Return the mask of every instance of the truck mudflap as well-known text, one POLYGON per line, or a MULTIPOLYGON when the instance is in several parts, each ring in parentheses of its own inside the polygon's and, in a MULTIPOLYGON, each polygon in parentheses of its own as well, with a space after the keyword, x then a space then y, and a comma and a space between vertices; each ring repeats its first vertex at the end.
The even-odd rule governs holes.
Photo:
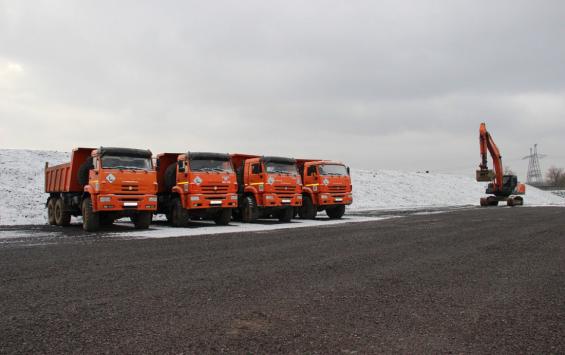
POLYGON ((229 193, 222 196, 217 197, 213 195, 199 194, 192 194, 184 196, 184 209, 198 209, 221 208, 238 208, 238 195, 235 193, 229 193))
POLYGON ((320 193, 318 195, 318 205, 322 206, 329 205, 351 205, 353 201, 352 194, 350 193, 342 194, 320 193))
POLYGON ((126 210, 139 211, 151 211, 153 212, 157 210, 157 195, 125 195, 105 194, 97 195, 93 202, 93 209, 95 212, 112 211, 122 211, 126 210))
POLYGON ((290 195, 279 195, 275 193, 264 193, 262 199, 260 206, 267 207, 286 206, 290 206, 297 207, 302 205, 302 195, 298 193, 290 195))

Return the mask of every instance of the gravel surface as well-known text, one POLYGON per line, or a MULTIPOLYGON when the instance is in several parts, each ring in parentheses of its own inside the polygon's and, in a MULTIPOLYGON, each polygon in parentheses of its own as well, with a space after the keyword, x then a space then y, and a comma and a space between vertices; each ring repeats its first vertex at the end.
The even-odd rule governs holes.
POLYGON ((160 239, 129 240, 98 237, 67 238, 63 243, 28 243, 0 245, 0 353, 149 353, 374 353, 391 352, 416 353, 565 353, 565 208, 505 208, 501 207, 417 215, 380 221, 301 229, 160 239))

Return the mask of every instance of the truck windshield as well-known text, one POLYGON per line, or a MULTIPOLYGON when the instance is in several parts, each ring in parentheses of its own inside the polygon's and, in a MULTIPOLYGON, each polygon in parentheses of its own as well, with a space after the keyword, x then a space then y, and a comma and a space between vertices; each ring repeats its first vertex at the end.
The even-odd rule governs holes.
POLYGON ((297 174, 297 170, 296 165, 276 162, 268 162, 265 164, 266 168, 266 172, 269 173, 278 173, 295 175, 297 174))
POLYGON ((319 165, 319 171, 320 175, 331 175, 344 176, 348 175, 346 167, 344 165, 332 164, 322 164, 324 165, 319 165))
POLYGON ((193 171, 212 171, 229 172, 233 171, 230 161, 217 159, 190 159, 190 169, 193 171))
POLYGON ((152 166, 151 160, 148 158, 139 157, 123 156, 105 155, 101 158, 102 168, 113 169, 123 169, 146 170, 151 170, 152 166))

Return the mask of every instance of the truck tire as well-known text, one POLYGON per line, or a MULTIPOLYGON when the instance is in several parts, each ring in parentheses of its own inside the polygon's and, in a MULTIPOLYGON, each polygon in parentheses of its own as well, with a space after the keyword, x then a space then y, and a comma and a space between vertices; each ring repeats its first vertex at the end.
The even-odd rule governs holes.
POLYGON ((165 188, 166 192, 171 192, 171 190, 176 184, 176 170, 177 164, 175 163, 171 163, 166 169, 164 174, 164 178, 165 188))
POLYGON ((151 223, 152 219, 152 213, 150 212, 139 212, 137 213, 131 217, 131 221, 133 222, 135 229, 148 229, 151 223))
POLYGON ((294 208, 292 207, 287 207, 280 211, 279 212, 277 215, 279 222, 286 223, 287 223, 291 222, 294 212, 294 208))
POLYGON ((326 213, 330 219, 341 219, 345 212, 345 205, 336 205, 338 206, 331 207, 326 209, 326 213))
POLYGON ((253 196, 245 196, 243 200, 243 203, 241 209, 242 222, 247 223, 248 223, 252 222, 256 220, 258 215, 257 207, 255 199, 253 196))
POLYGON ((227 208, 225 208, 220 210, 217 214, 214 219, 215 224, 224 226, 229 224, 231 220, 232 214, 232 210, 227 208))
POLYGON ((182 205, 180 198, 176 198, 172 201, 171 218, 171 225, 175 227, 184 227, 188 225, 189 220, 189 216, 186 210, 182 205))
POLYGON ((238 192, 239 194, 243 194, 244 190, 244 170, 243 166, 241 166, 236 169, 236 178, 238 186, 238 192))
POLYGON ((98 230, 100 225, 100 214, 93 212, 92 201, 90 197, 87 197, 83 200, 82 207, 83 229, 88 232, 92 232, 98 230))
POLYGON ((303 199, 302 206, 298 208, 299 217, 302 219, 315 219, 317 214, 317 209, 314 205, 312 200, 309 195, 308 197, 307 195, 303 197, 303 199))
POLYGON ((47 205, 48 223, 51 225, 56 225, 55 212, 55 204, 57 199, 55 198, 50 198, 47 205))
POLYGON ((77 174, 77 178, 79 185, 84 186, 88 184, 89 180, 89 171, 94 168, 93 163, 93 159, 92 157, 88 157, 86 161, 79 167, 77 174))
POLYGON ((62 198, 57 198, 57 200, 55 203, 54 215, 55 219, 56 225, 61 226, 68 226, 70 223, 71 218, 71 214, 67 211, 65 209, 64 203, 62 198))

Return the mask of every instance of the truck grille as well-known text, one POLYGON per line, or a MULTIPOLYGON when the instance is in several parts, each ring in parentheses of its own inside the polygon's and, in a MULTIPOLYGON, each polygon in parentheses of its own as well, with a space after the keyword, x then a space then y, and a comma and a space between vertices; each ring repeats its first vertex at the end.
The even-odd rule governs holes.
POLYGON ((329 187, 328 185, 329 192, 345 192, 346 190, 346 186, 342 185, 330 185, 329 187))
POLYGON ((125 183, 121 185, 121 191, 124 192, 138 192, 139 190, 139 185, 137 184, 129 184, 125 183))
POLYGON ((283 194, 288 193, 292 194, 295 190, 295 186, 291 185, 278 185, 274 186, 275 193, 281 193, 283 194))
POLYGON ((202 192, 206 194, 220 194, 227 193, 228 189, 228 185, 216 185, 210 184, 212 185, 202 185, 201 188, 202 192))

